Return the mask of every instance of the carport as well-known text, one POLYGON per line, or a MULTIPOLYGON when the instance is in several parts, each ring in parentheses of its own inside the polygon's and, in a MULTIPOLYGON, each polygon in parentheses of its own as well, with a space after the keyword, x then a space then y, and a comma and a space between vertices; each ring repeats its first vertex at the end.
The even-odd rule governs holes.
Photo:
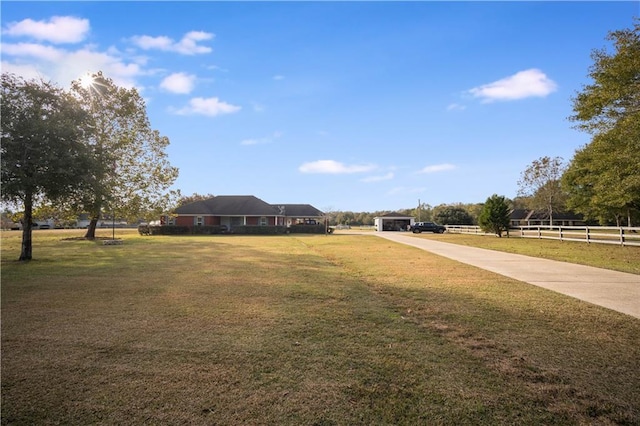
POLYGON ((414 217, 402 215, 398 213, 392 212, 379 217, 374 218, 375 227, 376 231, 380 232, 385 231, 407 231, 411 225, 413 225, 415 221, 414 217))

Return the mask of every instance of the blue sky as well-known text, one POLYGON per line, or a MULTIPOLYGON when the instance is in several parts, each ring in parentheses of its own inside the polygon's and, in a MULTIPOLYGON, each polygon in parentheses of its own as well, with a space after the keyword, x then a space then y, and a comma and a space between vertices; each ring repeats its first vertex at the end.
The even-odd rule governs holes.
POLYGON ((570 159, 577 148, 589 142, 589 136, 574 130, 567 117, 571 115, 571 97, 587 83, 593 48, 610 48, 605 38, 610 30, 629 28, 640 11, 639 2, 137 2, 2 2, 2 71, 52 80, 65 87, 82 75, 101 70, 120 85, 137 88, 145 99, 152 126, 170 139, 169 159, 181 172, 175 185, 183 194, 254 195, 270 203, 309 203, 323 210, 380 211, 415 207, 419 201, 430 204, 482 202, 493 194, 516 197, 520 174, 531 162, 545 155, 570 159))

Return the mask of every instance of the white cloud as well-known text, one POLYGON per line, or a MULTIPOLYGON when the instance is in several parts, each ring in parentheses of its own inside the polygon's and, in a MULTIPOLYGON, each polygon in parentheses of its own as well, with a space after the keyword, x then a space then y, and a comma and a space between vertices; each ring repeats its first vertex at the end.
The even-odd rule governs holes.
POLYGON ((390 172, 384 175, 374 176, 370 176, 362 179, 359 181, 366 183, 378 182, 388 180, 390 180, 394 178, 394 172, 390 172))
POLYGON ((207 46, 200 45, 199 42, 210 40, 214 38, 214 34, 200 31, 192 31, 185 34, 181 40, 177 42, 170 38, 165 36, 160 36, 154 37, 146 35, 138 36, 133 36, 131 40, 135 45, 145 50, 158 50, 174 52, 187 55, 210 53, 213 50, 207 46))
POLYGON ((189 115, 198 114, 212 117, 224 114, 228 114, 238 112, 241 108, 241 107, 233 105, 220 101, 217 97, 205 98, 198 97, 190 100, 189 105, 174 112, 180 115, 189 115))
POLYGON ((333 174, 345 174, 367 172, 376 168, 376 166, 371 164, 361 165, 348 165, 332 160, 319 160, 317 161, 304 163, 299 167, 299 171, 303 173, 333 174))
POLYGON ((426 174, 434 173, 452 170, 456 169, 456 166, 451 164, 445 163, 444 164, 432 165, 426 166, 417 173, 426 174))
POLYGON ((268 144, 273 142, 278 139, 282 136, 282 132, 274 132, 271 136, 263 137, 264 138, 246 139, 241 141, 240 144, 246 146, 253 145, 268 144))
POLYGON ((273 80, 277 80, 276 81, 280 80, 284 80, 285 77, 282 75, 274 75, 273 78, 273 80))
POLYGON ((25 78, 41 77, 47 80, 51 80, 63 86, 69 86, 72 81, 89 72, 103 71, 105 75, 113 79, 117 85, 127 88, 136 87, 136 78, 144 73, 139 64, 131 62, 126 62, 111 49, 107 53, 93 50, 92 46, 87 46, 77 50, 69 50, 36 43, 18 43, 16 44, 3 44, 1 48, 4 56, 12 59, 3 61, 3 71, 10 70, 25 78))
POLYGON ((35 43, 2 43, 2 50, 3 54, 16 57, 29 57, 53 62, 58 61, 65 55, 66 51, 52 46, 35 43))
POLYGON ((170 92, 180 94, 186 94, 190 93, 193 89, 195 84, 196 76, 180 72, 178 73, 174 73, 164 78, 160 84, 160 87, 170 92))
POLYGON ((55 16, 47 21, 35 21, 31 19, 26 19, 19 22, 15 22, 9 23, 2 33, 11 36, 24 36, 39 40, 45 41, 58 44, 65 43, 76 43, 85 39, 90 29, 89 20, 68 16, 55 16))
POLYGON ((531 97, 544 97, 557 90, 557 84, 546 76, 543 72, 537 69, 528 69, 494 82, 470 89, 469 92, 472 96, 482 99, 483 104, 495 101, 505 101, 521 99, 531 97))

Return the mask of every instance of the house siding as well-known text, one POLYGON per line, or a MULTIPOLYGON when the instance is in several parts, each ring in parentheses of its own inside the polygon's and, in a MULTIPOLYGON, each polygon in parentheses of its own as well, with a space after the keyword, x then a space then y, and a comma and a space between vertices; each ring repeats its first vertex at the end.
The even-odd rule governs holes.
POLYGON ((178 216, 175 221, 176 225, 181 226, 193 226, 194 222, 194 217, 192 216, 178 216))

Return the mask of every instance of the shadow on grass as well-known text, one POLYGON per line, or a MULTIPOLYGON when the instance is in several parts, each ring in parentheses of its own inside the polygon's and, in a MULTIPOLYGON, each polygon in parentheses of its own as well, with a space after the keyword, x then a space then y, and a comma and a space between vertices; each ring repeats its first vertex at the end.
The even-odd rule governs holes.
POLYGON ((3 264, 2 309, 3 423, 101 423, 298 424, 556 424, 599 422, 638 422, 638 324, 619 315, 498 276, 374 238, 296 237, 235 237, 131 238, 122 247, 56 242, 46 243, 47 258, 26 268, 3 264))

